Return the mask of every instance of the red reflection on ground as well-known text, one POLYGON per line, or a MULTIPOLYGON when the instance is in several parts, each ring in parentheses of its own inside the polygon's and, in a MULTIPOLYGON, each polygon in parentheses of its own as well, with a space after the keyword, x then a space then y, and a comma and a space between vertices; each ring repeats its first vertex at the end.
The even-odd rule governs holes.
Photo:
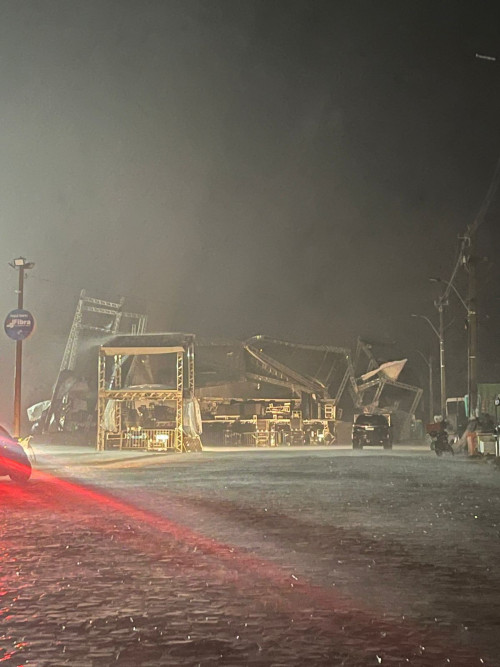
POLYGON ((302 577, 298 578, 273 563, 203 535, 185 526, 152 512, 138 508, 105 492, 42 472, 37 472, 32 482, 26 486, 0 482, 0 499, 4 506, 10 502, 16 505, 35 502, 37 507, 52 512, 75 512, 76 518, 84 505, 87 515, 90 508, 96 508, 92 518, 92 530, 108 534, 116 526, 117 516, 124 522, 137 524, 138 534, 120 534, 117 538, 129 548, 135 549, 148 556, 153 562, 162 557, 162 540, 166 535, 202 556, 212 556, 223 564, 223 577, 240 590, 243 595, 253 587, 256 577, 269 583, 269 598, 275 609, 292 614, 297 611, 307 609, 320 610, 327 613, 316 621, 318 630, 327 632, 342 644, 349 641, 344 626, 356 628, 356 641, 365 648, 377 646, 380 650, 397 648, 406 655, 418 655, 418 648, 422 643, 424 633, 427 650, 434 650, 435 657, 441 661, 451 656, 456 667, 467 667, 478 662, 478 657, 468 650, 457 647, 453 639, 444 632, 429 631, 414 624, 381 618, 359 603, 330 590, 312 584, 302 577))
POLYGON ((23 482, 29 479, 31 475, 31 466, 28 461, 24 462, 19 460, 20 457, 14 453, 12 455, 6 454, 0 450, 0 475, 9 476, 15 480, 23 482))

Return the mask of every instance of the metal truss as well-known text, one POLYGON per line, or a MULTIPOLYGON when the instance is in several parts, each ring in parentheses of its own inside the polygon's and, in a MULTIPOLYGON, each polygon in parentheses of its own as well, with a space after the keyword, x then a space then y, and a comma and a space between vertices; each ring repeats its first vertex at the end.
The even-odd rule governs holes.
POLYGON ((309 379, 298 373, 260 351, 254 348, 249 345, 245 345, 245 350, 252 356, 259 366, 273 378, 284 382, 289 385, 295 385, 305 387, 308 393, 318 393, 322 394, 325 390, 324 385, 316 380, 309 379))
MULTIPOLYGON (((190 398, 194 398, 194 344, 192 340, 184 347, 158 347, 154 354, 176 354, 176 387, 163 389, 155 388, 139 388, 123 387, 122 368, 124 356, 142 356, 136 340, 130 353, 113 353, 112 341, 109 347, 104 346, 100 348, 98 376, 99 380, 98 393, 98 426, 97 449, 103 451, 109 443, 115 443, 119 448, 170 449, 180 452, 186 451, 184 432, 183 413, 185 357, 187 361, 188 390, 190 398), (121 410, 123 403, 139 400, 160 403, 175 402, 175 429, 140 429, 140 433, 132 432, 123 429, 121 410), (107 430, 103 420, 106 406, 110 400, 114 401, 115 410, 114 431, 107 430), (107 360, 113 358, 113 367, 110 380, 106 370, 107 360)), ((145 336, 144 349, 150 349, 150 340, 145 336)))
POLYGON ((176 404, 176 416, 175 439, 175 446, 178 451, 183 451, 183 393, 184 371, 184 354, 177 352, 177 381, 176 404))
POLYGON ((62 374, 66 371, 71 371, 75 369, 81 335, 86 331, 96 332, 104 336, 117 334, 123 319, 127 318, 132 321, 131 327, 138 330, 138 333, 143 333, 147 322, 146 316, 138 314, 123 312, 124 297, 115 302, 88 296, 84 288, 80 293, 77 306, 59 370, 51 399, 51 404, 45 418, 44 430, 47 431, 54 413, 56 399, 61 381, 62 374), (86 313, 98 314, 107 318, 106 324, 100 326, 84 317, 86 313))

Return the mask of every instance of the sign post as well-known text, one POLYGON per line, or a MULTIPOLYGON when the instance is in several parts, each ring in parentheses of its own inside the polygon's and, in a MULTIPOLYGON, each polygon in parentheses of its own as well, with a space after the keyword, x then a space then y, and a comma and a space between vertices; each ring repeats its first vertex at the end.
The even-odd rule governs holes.
POLYGON ((24 286, 24 280, 25 270, 33 268, 34 263, 30 262, 26 262, 25 258, 19 257, 10 264, 13 268, 19 270, 18 301, 18 308, 10 312, 7 317, 4 324, 4 330, 9 337, 16 341, 16 354, 15 371, 14 394, 14 409, 13 434, 16 439, 20 436, 21 420, 21 391, 22 369, 22 341, 32 333, 34 326, 34 319, 30 312, 23 309, 24 286))

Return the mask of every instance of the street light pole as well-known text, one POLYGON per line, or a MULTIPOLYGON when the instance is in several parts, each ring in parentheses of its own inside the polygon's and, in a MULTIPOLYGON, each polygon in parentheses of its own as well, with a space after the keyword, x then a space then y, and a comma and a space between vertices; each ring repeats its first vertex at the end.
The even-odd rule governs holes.
POLYGON ((477 331, 477 284, 476 265, 477 259, 475 255, 476 249, 476 235, 474 230, 469 236, 469 253, 467 261, 468 277, 467 327, 468 347, 468 415, 470 419, 476 417, 478 398, 477 375, 477 346, 478 342, 477 331))
POLYGON ((439 314, 439 330, 440 360, 440 382, 441 396, 440 400, 441 406, 441 413, 442 419, 446 419, 446 381, 445 358, 444 326, 444 322, 443 303, 441 299, 436 304, 439 314))
POLYGON ((446 413, 446 378, 445 355, 444 328, 443 308, 445 304, 440 300, 435 304, 439 312, 439 331, 434 325, 428 317, 422 315, 412 314, 411 317, 418 317, 426 321, 439 339, 440 365, 440 406, 442 419, 445 419, 446 413))
MULTIPOLYGON (((14 391, 14 407, 13 430, 13 434, 16 439, 20 436, 21 424, 21 401, 22 379, 22 340, 16 340, 15 372, 14 391)), ((25 258, 20 257, 14 260, 10 265, 15 269, 19 271, 18 290, 18 309, 22 310, 24 306, 24 284, 25 270, 33 268, 34 263, 30 262, 26 262, 25 258)))
MULTIPOLYGON (((464 308, 468 312, 468 308, 467 304, 462 296, 453 283, 443 279, 434 277, 430 277, 428 281, 435 283, 442 283, 448 286, 449 289, 453 291, 464 308)), ((444 295, 440 298, 444 298, 444 295)))
POLYGON ((428 368, 429 374, 429 405, 428 409, 429 413, 429 423, 433 423, 434 413, 434 401, 433 378, 433 359, 432 355, 427 356, 419 350, 416 350, 420 355, 426 364, 428 368))

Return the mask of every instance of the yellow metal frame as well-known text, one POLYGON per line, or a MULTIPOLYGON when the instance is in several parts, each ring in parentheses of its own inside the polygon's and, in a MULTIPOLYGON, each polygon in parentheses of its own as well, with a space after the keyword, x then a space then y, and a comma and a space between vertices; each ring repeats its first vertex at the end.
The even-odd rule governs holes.
POLYGON ((165 450, 172 449, 178 452, 186 451, 183 422, 184 374, 184 358, 187 357, 187 375, 189 396, 194 398, 194 343, 188 343, 187 349, 177 346, 152 348, 148 347, 116 348, 102 346, 99 353, 98 370, 98 402, 97 450, 104 451, 108 442, 118 442, 119 449, 131 447, 145 449, 165 450), (128 387, 122 387, 122 364, 124 355, 140 355, 149 354, 176 354, 176 389, 132 389, 128 387), (176 410, 176 421, 174 430, 158 429, 141 429, 141 438, 134 437, 127 431, 123 430, 122 417, 122 403, 140 399, 161 403, 175 402, 176 410), (109 400, 115 400, 115 431, 106 430, 103 422, 106 406, 109 400), (108 387, 106 381, 106 363, 111 356, 114 362, 114 372, 108 387), (140 447, 137 442, 144 441, 144 446, 140 447), (131 440, 135 441, 130 445, 131 440))
POLYGON ((177 451, 183 451, 183 384, 184 366, 183 361, 184 357, 182 352, 177 352, 177 380, 176 403, 176 416, 175 439, 175 447, 177 451))

